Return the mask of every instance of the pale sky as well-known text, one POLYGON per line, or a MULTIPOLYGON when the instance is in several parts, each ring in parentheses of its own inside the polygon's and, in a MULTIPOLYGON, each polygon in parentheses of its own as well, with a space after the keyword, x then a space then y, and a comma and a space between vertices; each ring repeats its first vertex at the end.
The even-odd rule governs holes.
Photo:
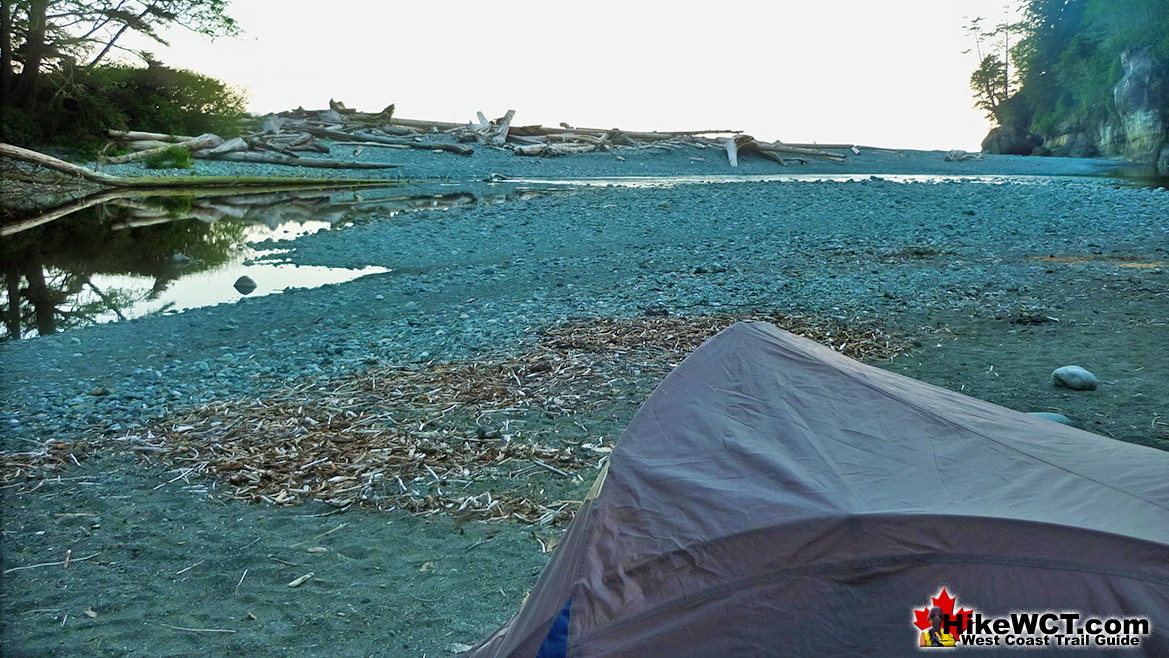
POLYGON ((762 139, 796 142, 839 142, 911 148, 977 150, 990 125, 974 105, 967 81, 977 63, 972 41, 963 29, 970 17, 982 15, 997 23, 1011 3, 1006 0, 785 0, 766 2, 651 2, 599 0, 571 3, 526 0, 397 2, 375 0, 233 0, 230 11, 245 31, 241 38, 210 41, 182 31, 169 31, 172 48, 149 47, 163 63, 212 75, 248 91, 250 112, 263 113, 297 107, 324 108, 331 97, 358 109, 375 112, 394 102, 400 117, 455 121, 471 121, 479 109, 492 118, 516 109, 515 125, 541 123, 635 130, 738 129, 762 139))

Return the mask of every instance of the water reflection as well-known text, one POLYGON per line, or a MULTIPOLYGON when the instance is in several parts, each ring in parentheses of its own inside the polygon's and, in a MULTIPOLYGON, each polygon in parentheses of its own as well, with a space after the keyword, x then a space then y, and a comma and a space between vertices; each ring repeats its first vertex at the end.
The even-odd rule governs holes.
POLYGON ((0 225, 0 261, 3 271, 3 331, 0 338, 15 339, 48 334, 101 322, 121 320, 238 300, 243 295, 232 286, 240 276, 247 275, 258 283, 252 297, 276 293, 292 287, 313 287, 390 271, 382 267, 356 270, 253 263, 254 258, 273 253, 254 250, 249 243, 289 240, 321 230, 335 229, 353 222, 382 220, 419 209, 440 209, 485 202, 500 202, 544 193, 530 185, 500 184, 470 184, 470 190, 413 184, 343 190, 279 190, 229 194, 219 191, 177 194, 163 190, 99 194, 36 213, 15 216, 9 211, 0 225))

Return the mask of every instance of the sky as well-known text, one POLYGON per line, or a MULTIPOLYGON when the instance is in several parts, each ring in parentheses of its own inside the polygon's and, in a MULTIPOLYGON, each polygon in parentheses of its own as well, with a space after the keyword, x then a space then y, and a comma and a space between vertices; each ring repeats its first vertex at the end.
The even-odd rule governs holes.
POLYGON ((332 97, 358 109, 375 112, 394 102, 398 117, 470 122, 480 110, 491 119, 515 108, 515 125, 568 123, 577 126, 634 130, 735 129, 762 139, 791 142, 850 143, 889 147, 976 151, 990 126, 981 111, 975 109, 967 81, 977 63, 972 38, 963 30, 970 17, 985 16, 995 23, 1008 14, 1008 0, 799 0, 695 2, 592 1, 583 3, 495 0, 491 2, 454 0, 403 3, 381 0, 233 0, 229 12, 245 31, 241 37, 210 41, 181 29, 165 32, 171 47, 129 40, 125 45, 145 47, 166 64, 209 74, 247 91, 250 112, 324 108, 332 97))

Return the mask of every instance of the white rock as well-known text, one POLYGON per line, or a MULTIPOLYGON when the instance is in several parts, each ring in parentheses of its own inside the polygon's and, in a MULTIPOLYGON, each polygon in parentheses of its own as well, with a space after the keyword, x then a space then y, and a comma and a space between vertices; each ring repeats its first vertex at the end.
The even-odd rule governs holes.
POLYGON ((1070 365, 1056 369, 1052 374, 1053 383, 1057 386, 1068 388, 1074 390, 1094 390, 1097 388, 1098 380, 1091 372, 1077 365, 1070 365))

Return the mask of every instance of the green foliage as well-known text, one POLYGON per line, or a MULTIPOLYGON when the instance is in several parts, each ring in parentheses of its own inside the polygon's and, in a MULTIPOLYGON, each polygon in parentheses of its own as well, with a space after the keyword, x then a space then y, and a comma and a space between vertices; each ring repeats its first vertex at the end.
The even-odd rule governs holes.
POLYGON ((988 53, 983 59, 978 69, 973 72, 970 79, 970 88, 974 91, 976 101, 975 106, 983 110, 989 119, 994 119, 996 115, 996 110, 1005 99, 1005 81, 1007 74, 1007 65, 996 55, 988 53))
POLYGON ((243 114, 243 94, 214 79, 194 72, 162 66, 143 50, 128 47, 119 41, 133 33, 167 46, 162 34, 166 28, 180 27, 211 38, 239 35, 239 27, 226 12, 231 0, 7 0, 3 2, 0 41, 4 46, 0 74, 0 104, 3 108, 0 139, 23 145, 75 145, 104 135, 108 128, 199 134, 207 131, 233 136, 235 119, 243 114), (112 53, 129 53, 143 58, 147 67, 110 64, 112 53))
POLYGON ((146 68, 116 66, 100 68, 107 96, 122 110, 126 123, 137 130, 165 132, 193 135, 211 131, 229 138, 238 134, 238 121, 244 114, 246 98, 243 93, 216 79, 188 70, 169 68, 152 60, 146 68))
MULTIPOLYGON (((1142 49, 1149 53, 1161 69, 1169 68, 1169 3, 1164 0, 1025 0, 1022 4, 1024 19, 1021 25, 1022 38, 1011 49, 1011 56, 1021 87, 1015 95, 1030 111, 1006 115, 999 110, 994 116, 1001 124, 1029 128, 1035 133, 1051 135, 1064 123, 1097 119, 1103 114, 1114 110, 1112 90, 1122 74, 1121 56, 1125 51, 1142 49)), ((976 88, 976 100, 984 100, 976 88)))
POLYGON ((192 166, 193 159, 189 150, 181 146, 172 146, 161 152, 152 154, 143 158, 143 162, 146 167, 152 169, 156 169, 177 168, 186 169, 192 166))
POLYGON ((173 196, 171 197, 161 197, 156 202, 166 210, 168 216, 175 217, 182 217, 186 215, 192 210, 194 198, 191 196, 173 196))
POLYGON ((239 134, 239 121, 244 116, 245 94, 216 79, 188 70, 170 68, 153 61, 147 67, 117 65, 48 73, 34 120, 13 107, 4 107, 5 120, 0 135, 5 141, 22 145, 45 144, 74 147, 91 154, 94 140, 104 142, 107 129, 128 129, 194 135, 211 132, 230 138, 239 134))
POLYGON ((5 105, 0 107, 0 141, 20 145, 30 145, 40 140, 42 133, 41 126, 33 119, 17 108, 5 105))

